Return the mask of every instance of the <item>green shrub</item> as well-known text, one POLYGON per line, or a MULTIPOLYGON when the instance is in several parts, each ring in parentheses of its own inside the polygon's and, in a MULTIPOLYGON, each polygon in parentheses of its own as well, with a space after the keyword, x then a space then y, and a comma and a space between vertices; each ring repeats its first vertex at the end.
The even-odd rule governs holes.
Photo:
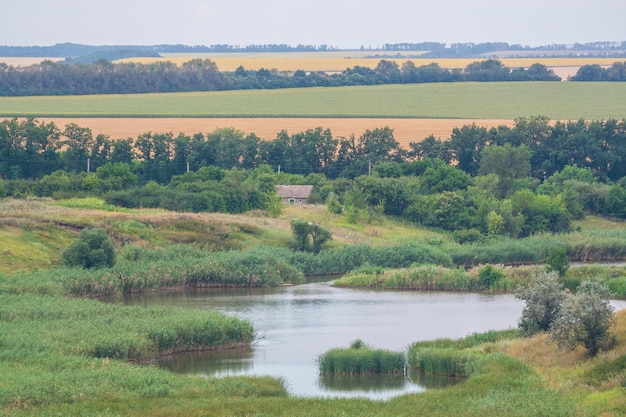
POLYGON ((490 289, 496 285, 501 279, 505 277, 505 274, 500 270, 496 268, 491 265, 487 265, 479 269, 478 277, 481 283, 485 288, 490 289))
POLYGON ((86 229, 81 232, 79 236, 62 254, 62 260, 65 265, 71 267, 94 268, 105 268, 112 267, 115 263, 115 251, 112 243, 105 230, 98 228, 93 229, 86 229))

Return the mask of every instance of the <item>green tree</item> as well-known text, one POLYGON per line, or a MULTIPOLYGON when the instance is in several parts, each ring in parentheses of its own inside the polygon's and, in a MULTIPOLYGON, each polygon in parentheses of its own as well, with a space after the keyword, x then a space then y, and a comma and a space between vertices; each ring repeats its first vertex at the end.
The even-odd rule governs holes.
POLYGON ((482 150, 490 140, 490 135, 486 128, 477 126, 473 124, 463 126, 460 128, 454 128, 448 144, 452 156, 451 160, 456 160, 458 168, 464 171, 471 176, 476 176, 478 172, 482 150))
POLYGON ((503 217, 499 214, 494 211, 490 211, 487 216, 487 234, 493 236, 500 235, 504 233, 505 227, 505 221, 503 217))
POLYGON ((295 250, 312 252, 316 254, 320 252, 324 244, 332 239, 332 235, 331 232, 316 224, 303 220, 292 220, 291 226, 294 238, 293 246, 295 250))
POLYGON ((516 147, 507 144, 503 146, 490 146, 483 149, 480 160, 479 175, 486 175, 492 173, 497 175, 499 179, 496 197, 501 198, 505 198, 511 195, 515 191, 515 180, 527 177, 530 173, 531 165, 530 166, 531 154, 527 147, 523 145, 516 147))
POLYGON ((115 263, 116 256, 113 245, 105 230, 100 228, 86 229, 82 231, 78 237, 62 254, 62 260, 65 265, 72 267, 95 268, 101 268, 112 267, 115 263))
POLYGON ((558 280, 557 274, 549 274, 545 273, 538 276, 532 280, 530 286, 521 289, 516 293, 516 297, 522 300, 526 303, 518 324, 521 335, 526 336, 531 336, 539 332, 548 331, 558 316, 562 305, 566 297, 566 293, 558 280))
POLYGON ((569 260, 566 251, 565 247, 555 247, 548 250, 546 258, 546 270, 548 273, 552 272, 556 272, 559 277, 563 277, 569 268, 569 260))
POLYGON ((605 199, 605 209, 608 214, 617 217, 621 219, 626 219, 626 187, 619 185, 615 185, 609 189, 605 199))
POLYGON ((614 322, 613 309, 608 300, 611 293, 597 281, 583 281, 575 295, 569 295, 564 301, 557 317, 550 327, 552 338, 562 348, 573 350, 577 345, 582 344, 591 356, 595 356, 603 346, 607 346, 612 339, 609 330, 614 322))

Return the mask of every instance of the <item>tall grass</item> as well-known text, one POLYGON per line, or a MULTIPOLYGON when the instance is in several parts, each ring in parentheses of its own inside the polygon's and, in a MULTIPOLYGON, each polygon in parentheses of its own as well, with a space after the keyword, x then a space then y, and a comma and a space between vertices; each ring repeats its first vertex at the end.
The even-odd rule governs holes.
POLYGON ((208 253, 180 247, 164 251, 142 251, 124 254, 134 260, 121 262, 109 269, 90 271, 79 269, 66 269, 61 277, 62 284, 68 293, 74 295, 92 295, 103 296, 124 293, 139 292, 180 285, 199 285, 227 287, 232 286, 246 286, 250 287, 273 286, 303 281, 303 274, 284 260, 276 256, 268 256, 268 252, 260 251, 239 251, 208 253))
POLYGON ((131 367, 127 361, 148 363, 162 355, 178 352, 250 344, 255 337, 252 325, 242 320, 215 312, 197 311, 173 308, 156 308, 126 307, 104 304, 93 300, 77 299, 45 295, 0 293, 0 375, 0 410, 111 397, 125 393, 137 398, 169 395, 172 389, 179 387, 183 381, 169 373, 150 367, 131 367))
POLYGON ((521 285, 525 285, 528 278, 533 276, 533 273, 526 276, 513 273, 515 269, 496 266, 479 267, 469 270, 432 265, 416 265, 408 268, 386 270, 380 267, 365 266, 348 273, 334 282, 335 286, 359 287, 389 289, 400 289, 430 291, 484 291, 511 292, 521 285), (488 267, 494 271, 491 275, 496 278, 486 281, 481 271, 488 267))
POLYGON ((157 308, 123 307, 105 304, 90 300, 73 299, 25 294, 21 295, 0 295, 0 326, 3 330, 3 349, 0 355, 1 359, 16 359, 33 352, 117 359, 136 361, 147 361, 163 354, 181 351, 208 349, 218 346, 251 343, 255 334, 250 323, 215 312, 202 312, 161 307, 157 308), (23 334, 25 326, 29 332, 23 334))
POLYGON ((319 356, 317 360, 319 369, 322 374, 369 374, 373 373, 392 374, 404 374, 406 367, 406 359, 404 353, 400 352, 396 352, 380 349, 372 349, 360 343, 353 343, 351 347, 347 348, 336 348, 328 351, 319 356))
POLYGON ((478 346, 493 343, 501 340, 514 338, 518 335, 516 330, 506 330, 504 331, 490 331, 482 333, 476 333, 464 338, 456 340, 448 339, 441 339, 430 341, 413 343, 408 350, 408 362, 411 369, 434 374, 461 377, 468 377, 477 372, 486 356, 485 351, 472 349, 478 346))

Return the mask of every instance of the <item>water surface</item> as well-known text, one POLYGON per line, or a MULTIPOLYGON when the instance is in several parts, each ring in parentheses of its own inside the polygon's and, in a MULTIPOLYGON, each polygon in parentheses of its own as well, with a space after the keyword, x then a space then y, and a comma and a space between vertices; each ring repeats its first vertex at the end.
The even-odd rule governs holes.
POLYGON ((491 295, 466 293, 362 290, 331 287, 331 282, 315 282, 291 287, 253 289, 186 289, 178 291, 130 296, 124 299, 125 304, 166 305, 215 310, 251 321, 260 339, 249 349, 212 352, 199 352, 177 355, 162 361, 160 365, 175 372, 205 376, 244 375, 269 375, 283 378, 291 394, 299 396, 359 396, 382 399, 408 392, 418 392, 430 387, 443 385, 454 382, 446 378, 434 378, 421 375, 364 377, 320 377, 315 358, 333 347, 348 347, 353 340, 360 339, 371 347, 404 352, 412 342, 444 338, 460 338, 476 332, 516 327, 524 304, 512 295, 491 295))

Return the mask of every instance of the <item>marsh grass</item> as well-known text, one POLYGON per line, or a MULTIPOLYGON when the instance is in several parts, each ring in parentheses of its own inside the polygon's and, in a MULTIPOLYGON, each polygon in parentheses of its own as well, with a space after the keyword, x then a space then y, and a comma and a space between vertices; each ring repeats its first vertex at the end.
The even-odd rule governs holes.
POLYGON ((418 371, 438 375, 461 377, 468 377, 477 372, 486 355, 494 350, 493 346, 496 342, 517 338, 517 330, 504 330, 502 331, 491 331, 480 333, 475 333, 460 339, 440 339, 414 343, 408 349, 408 363, 412 371, 418 371), (475 349, 480 346, 483 349, 475 349))
POLYGON ((128 362, 148 363, 162 355, 185 351, 213 349, 226 346, 249 345, 255 338, 251 323, 215 312, 197 311, 163 307, 157 308, 127 307, 105 304, 93 300, 73 299, 56 296, 28 294, 7 294, 0 291, 0 374, 0 409, 24 408, 54 403, 70 403, 83 400, 113 397, 123 392, 137 398, 165 396, 184 382, 170 373, 151 367, 133 367, 128 362))
POLYGON ((426 264, 424 265, 416 265, 405 268, 386 269, 379 267, 366 266, 353 270, 333 282, 336 286, 415 290, 424 291, 476 291, 511 292, 521 285, 525 285, 527 281, 533 274, 526 276, 524 274, 514 273, 516 268, 508 268, 500 266, 487 266, 497 272, 497 280, 486 282, 481 276, 481 271, 486 267, 480 266, 467 270, 459 268, 450 268, 439 265, 426 264))
POLYGON ((396 352, 380 349, 373 349, 361 343, 354 343, 348 348, 336 348, 328 351, 319 356, 317 360, 320 373, 325 374, 343 374, 352 375, 356 374, 360 375, 365 374, 404 374, 406 369, 406 358, 404 352, 396 352))
POLYGON ((97 270, 65 269, 61 277, 62 283, 68 294, 86 296, 100 296, 147 291, 176 286, 252 287, 271 286, 302 282, 305 278, 300 271, 278 256, 272 256, 271 252, 259 250, 220 252, 213 253, 179 246, 163 251, 150 251, 137 248, 123 254, 129 261, 119 262, 113 268, 97 270))

